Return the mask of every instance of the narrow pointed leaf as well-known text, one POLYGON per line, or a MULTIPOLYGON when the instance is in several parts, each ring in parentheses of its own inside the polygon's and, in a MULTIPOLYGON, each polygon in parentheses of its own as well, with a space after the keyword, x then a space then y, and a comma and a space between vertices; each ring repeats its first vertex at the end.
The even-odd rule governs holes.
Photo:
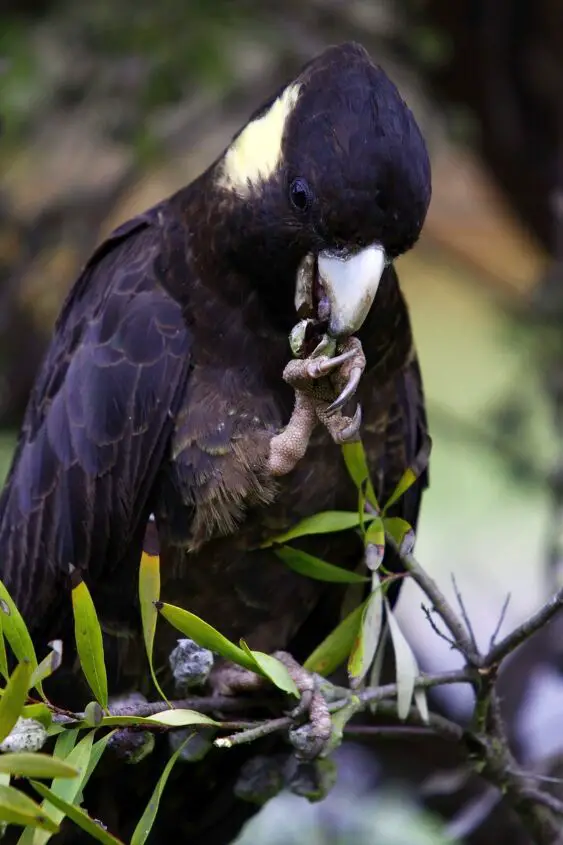
POLYGON ((364 482, 358 490, 358 514, 360 519, 360 523, 359 528, 363 538, 364 537, 366 528, 365 526, 366 506, 366 494, 367 482, 364 482))
POLYGON ((115 733, 115 731, 111 731, 92 744, 90 753, 90 757, 86 768, 86 772, 82 780, 81 789, 83 790, 86 786, 91 776, 99 762, 111 738, 115 733))
POLYGON ((0 701, 0 742, 3 742, 6 737, 10 734, 22 712, 27 698, 32 670, 28 662, 18 664, 9 679, 4 692, 0 701))
MULTIPOLYGON (((379 686, 381 681, 384 660, 389 632, 389 626, 387 621, 385 621, 381 634, 375 657, 371 669, 368 684, 370 688, 375 688, 379 686)), ((369 704, 369 708, 373 715, 376 713, 378 702, 374 701, 369 704)))
POLYGON ((162 773, 144 812, 136 827, 131 840, 130 845, 142 845, 146 842, 154 823, 158 810, 161 798, 163 792, 171 772, 178 758, 185 747, 192 737, 190 735, 178 748, 171 757, 162 773))
POLYGON ((331 564, 321 559, 295 548, 286 545, 274 548, 276 555, 290 568, 300 574, 317 580, 336 583, 357 583, 369 581, 367 577, 331 564))
POLYGON ((79 774, 78 770, 67 763, 50 755, 39 752, 15 752, 0 755, 0 772, 20 777, 45 778, 59 777, 64 778, 75 777, 79 774))
POLYGON ((244 651, 221 634, 210 625, 189 611, 166 603, 156 602, 155 605, 159 613, 174 627, 186 636, 194 640, 200 647, 205 648, 252 671, 256 671, 255 661, 247 655, 244 651))
POLYGON ((348 657, 352 648, 358 632, 365 603, 365 601, 356 608, 339 624, 311 654, 304 663, 304 668, 326 677, 338 668, 348 657))
POLYGON ((421 717, 422 721, 428 724, 429 722, 429 711, 427 697, 425 689, 420 688, 414 690, 414 700, 417 708, 421 717))
POLYGON ((44 812, 43 808, 29 797, 11 786, 0 785, 0 820, 12 824, 24 826, 29 826, 53 833, 58 832, 58 825, 44 812))
POLYGON ((406 555, 411 554, 414 547, 415 539, 415 534, 411 526, 406 520, 396 517, 386 517, 383 521, 386 534, 392 537, 398 548, 401 554, 406 555))
POLYGON ((71 574, 72 596, 72 602, 75 625, 75 636, 78 654, 82 670, 93 694, 104 710, 108 708, 108 691, 104 657, 103 637, 94 605, 89 591, 78 570, 74 568, 71 574))
POLYGON ((288 531, 267 540, 261 547, 263 548, 278 544, 284 544, 293 539, 303 536, 317 534, 335 533, 360 526, 360 518, 358 513, 346 511, 324 511, 304 519, 288 531))
POLYGON ((66 801, 44 785, 36 781, 32 781, 32 786, 39 794, 43 798, 49 803, 74 822, 79 827, 91 836, 93 839, 106 845, 124 845, 124 843, 108 832, 98 824, 83 810, 66 801))
POLYGON ((35 687, 59 668, 62 661, 63 645, 61 640, 54 640, 48 644, 51 650, 49 654, 42 660, 33 672, 31 679, 30 686, 35 687))
POLYGON ((407 468, 396 487, 383 508, 383 516, 415 482, 427 468, 432 446, 431 438, 425 433, 423 443, 411 466, 407 468))
POLYGON ((79 731, 76 727, 69 729, 65 729, 61 735, 57 738, 53 752, 53 755, 60 759, 65 759, 73 749, 78 738, 79 731))
POLYGON ((155 723, 172 727, 186 727, 192 725, 202 725, 217 726, 221 724, 208 716, 197 711, 180 708, 173 708, 147 717, 148 724, 155 723))
POLYGON ((153 652, 158 612, 154 604, 160 600, 160 557, 143 551, 139 571, 139 596, 143 633, 146 651, 153 683, 161 698, 167 700, 157 680, 153 662, 153 652))
MULTIPOLYGON (((2 616, 2 630, 16 658, 21 663, 27 660, 33 672, 37 667, 38 663, 32 640, 24 620, 2 581, 0 581, 0 612, 2 616)), ((45 698, 40 681, 35 687, 43 699, 45 698)))
POLYGON ((367 527, 364 540, 366 549, 365 559, 367 567, 372 571, 376 571, 381 565, 385 551, 385 532, 382 518, 378 516, 367 527))
POLYGON ((412 702, 416 679, 419 673, 418 665, 411 648, 402 631, 394 615, 388 602, 385 601, 388 621, 394 650, 396 670, 396 681, 398 689, 397 700, 398 715, 400 719, 406 719, 412 702))
POLYGON ((35 828, 28 826, 30 827, 25 827, 20 837, 17 842, 17 845, 34 845, 34 840, 35 828))
POLYGON ((378 575, 374 572, 374 582, 371 594, 364 604, 358 633, 350 653, 348 664, 348 673, 351 689, 357 689, 366 676, 374 660, 381 634, 383 619, 383 595, 378 575))
POLYGON ((7 680, 9 676, 9 671, 8 667, 5 639, 3 627, 3 621, 4 613, 0 612, 0 673, 4 680, 7 680))
POLYGON ((299 693, 297 688, 286 667, 277 658, 259 651, 251 651, 245 641, 241 639, 240 644, 245 653, 253 659, 256 665, 255 671, 265 676, 277 687, 284 692, 299 697, 299 693))
POLYGON ((380 510, 371 480, 364 448, 361 441, 354 442, 345 444, 341 447, 343 456, 349 475, 356 486, 359 490, 363 489, 368 502, 377 510, 380 510))
MULTIPOLYGON (((51 790, 59 797, 70 804, 75 803, 81 794, 85 778, 88 772, 88 768, 93 745, 94 731, 90 731, 65 756, 65 762, 79 770, 79 775, 74 778, 55 778, 51 784, 51 790)), ((55 823, 60 824, 65 815, 64 811, 43 800, 41 807, 55 823)), ((41 833, 35 835, 34 845, 44 845, 50 838, 49 834, 41 833)), ((59 748, 64 750, 67 744, 62 740, 59 748)), ((61 740, 62 735, 56 741, 61 740)))
POLYGON ((111 716, 105 717, 102 721, 102 727, 110 726, 115 727, 123 727, 140 725, 154 728, 158 726, 177 727, 186 727, 192 725, 220 726, 220 723, 207 716, 196 711, 178 708, 174 708, 147 717, 129 716, 111 716))
POLYGON ((21 714, 22 718, 32 719, 42 724, 45 728, 49 728, 52 723, 52 711, 43 703, 38 703, 36 704, 25 705, 21 714))

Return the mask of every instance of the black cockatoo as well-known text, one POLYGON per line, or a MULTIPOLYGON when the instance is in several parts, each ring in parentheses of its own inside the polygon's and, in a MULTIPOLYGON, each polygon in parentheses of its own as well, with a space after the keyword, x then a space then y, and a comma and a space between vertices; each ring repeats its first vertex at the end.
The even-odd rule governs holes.
MULTIPOLYGON (((153 514, 160 544, 163 598, 196 613, 229 637, 266 652, 286 648, 300 660, 338 620, 337 588, 295 574, 259 542, 320 510, 357 508, 357 493, 347 474, 339 444, 360 432, 379 497, 384 501, 420 448, 426 429, 422 384, 406 306, 392 261, 413 246, 421 231, 431 196, 430 160, 416 121, 391 81, 358 44, 348 43, 327 49, 251 116, 220 158, 187 187, 118 228, 94 253, 68 295, 31 395, 0 505, 0 574, 38 642, 60 635, 70 643, 69 563, 81 572, 89 587, 109 643, 117 646, 120 684, 136 689, 146 670, 137 597, 138 568, 147 523, 153 514), (306 327, 302 357, 293 358, 287 338, 300 320, 306 327)), ((349 568, 357 564, 363 548, 353 532, 307 538, 302 548, 349 568)), ((425 472, 397 505, 397 513, 416 526, 425 472)), ((163 624, 155 660, 164 664, 178 633, 163 624)))

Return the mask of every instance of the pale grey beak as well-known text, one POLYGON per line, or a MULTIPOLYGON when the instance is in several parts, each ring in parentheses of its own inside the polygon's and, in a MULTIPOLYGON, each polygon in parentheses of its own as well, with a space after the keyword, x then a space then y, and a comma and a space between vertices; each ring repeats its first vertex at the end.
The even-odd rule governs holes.
POLYGON ((330 307, 328 334, 336 338, 350 336, 356 333, 362 325, 373 303, 386 263, 385 251, 381 245, 374 244, 354 254, 343 256, 325 251, 318 254, 318 272, 320 282, 328 299, 330 307))

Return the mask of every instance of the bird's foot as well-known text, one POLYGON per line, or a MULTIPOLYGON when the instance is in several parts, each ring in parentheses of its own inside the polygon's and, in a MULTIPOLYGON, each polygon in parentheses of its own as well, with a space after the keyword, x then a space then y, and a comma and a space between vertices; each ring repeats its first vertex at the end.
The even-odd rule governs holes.
POLYGON ((328 745, 332 735, 332 722, 327 702, 320 691, 315 676, 302 667, 289 653, 282 651, 276 651, 273 656, 283 663, 296 686, 300 694, 300 700, 297 706, 291 711, 290 715, 294 722, 294 726, 289 733, 289 738, 299 757, 303 759, 314 759, 320 756, 328 745))
MULTIPOLYGON (((332 402, 326 410, 326 415, 332 415, 340 411, 355 394, 366 366, 366 360, 360 339, 351 337, 340 345, 341 354, 331 361, 340 359, 342 363, 332 372, 331 380, 338 397, 332 402)), ((355 414, 352 419, 357 418, 355 414)))
POLYGON ((353 441, 357 438, 361 422, 361 409, 359 405, 353 417, 343 416, 341 410, 355 393, 366 365, 366 361, 360 341, 352 336, 341 344, 339 354, 334 357, 323 355, 313 355, 307 358, 291 360, 284 369, 283 379, 295 389, 295 407, 289 422, 281 433, 273 437, 270 444, 269 469, 273 475, 281 476, 290 472, 304 455, 317 422, 321 422, 327 429, 337 444, 353 441))
MULTIPOLYGON (((291 743, 294 747, 298 756, 303 759, 313 759, 321 755, 331 739, 332 725, 327 703, 319 689, 315 676, 308 672, 288 652, 278 651, 272 655, 283 663, 294 682, 300 694, 299 704, 288 713, 293 723, 288 735, 291 743)), ((242 667, 230 663, 226 663, 213 670, 209 680, 215 694, 226 695, 248 694, 254 692, 262 692, 269 683, 264 677, 242 667)))
POLYGON ((268 469, 273 476, 282 476, 292 471, 298 462, 305 454, 313 431, 318 421, 316 412, 317 400, 299 391, 296 391, 294 409, 287 425, 282 431, 271 439, 269 449, 268 469))

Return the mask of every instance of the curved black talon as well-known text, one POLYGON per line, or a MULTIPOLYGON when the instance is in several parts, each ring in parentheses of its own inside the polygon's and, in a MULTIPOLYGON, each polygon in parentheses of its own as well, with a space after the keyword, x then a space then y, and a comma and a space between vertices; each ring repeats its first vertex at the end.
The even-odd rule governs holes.
POLYGON ((357 437, 361 426, 362 418, 362 411, 361 406, 359 403, 349 424, 339 433, 338 442, 341 444, 354 441, 357 437))
POLYGON ((328 415, 332 415, 342 408, 353 395, 356 391, 362 376, 362 369, 359 367, 354 367, 346 386, 334 402, 327 408, 326 412, 328 415))

